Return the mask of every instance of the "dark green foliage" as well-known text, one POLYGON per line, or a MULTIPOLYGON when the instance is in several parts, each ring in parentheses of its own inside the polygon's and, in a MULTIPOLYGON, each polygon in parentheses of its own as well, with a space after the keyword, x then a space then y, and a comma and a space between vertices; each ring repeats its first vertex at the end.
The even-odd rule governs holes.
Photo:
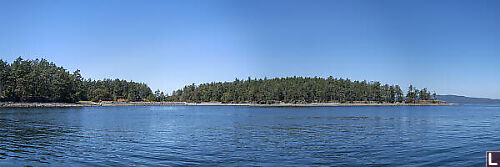
MULTIPOLYGON (((232 82, 215 82, 198 85, 189 85, 180 90, 174 91, 168 99, 174 101, 199 102, 247 103, 253 103, 266 104, 282 102, 287 103, 314 103, 337 102, 341 103, 348 102, 367 102, 390 103, 401 102, 405 101, 404 95, 399 85, 390 85, 386 84, 382 85, 380 82, 354 81, 347 79, 329 77, 325 79, 317 77, 312 78, 308 77, 286 77, 288 78, 258 79, 253 79, 241 80, 237 79, 232 82)), ((431 100, 430 93, 425 89, 417 91, 410 85, 410 90, 406 100, 408 102, 416 102, 416 100, 431 100)))
POLYGON ((106 100, 115 100, 120 98, 127 99, 131 101, 140 101, 152 96, 152 90, 145 84, 122 80, 112 80, 108 79, 102 80, 84 80, 81 75, 79 69, 72 73, 72 74, 62 67, 59 67, 45 59, 25 60, 19 57, 11 64, 0 60, 0 101, 28 102, 74 102, 82 100, 91 100, 95 101, 106 100), (131 95, 134 97, 129 97, 131 95))
POLYGON ((408 91, 408 92, 406 96, 406 103, 416 103, 420 101, 418 100, 432 100, 435 99, 431 97, 431 93, 425 88, 421 90, 419 90, 411 85, 410 84, 408 91))
POLYGON ((266 104, 282 102, 287 103, 364 102, 393 103, 398 102, 415 103, 421 100, 432 100, 431 94, 425 89, 419 90, 410 85, 406 98, 399 85, 380 84, 380 82, 352 81, 348 79, 339 79, 331 77, 326 78, 294 77, 265 79, 252 79, 242 80, 236 79, 232 82, 215 82, 198 85, 192 84, 174 92, 169 96, 158 90, 153 93, 146 84, 117 79, 91 80, 84 80, 78 69, 72 73, 44 59, 26 60, 19 58, 10 64, 0 59, 0 101, 31 102, 71 102, 92 100, 93 101, 113 101, 119 99, 125 99, 129 101, 170 101, 203 102, 246 103, 255 103, 266 104))
POLYGON ((124 80, 114 79, 116 80, 108 79, 102 80, 88 80, 83 82, 84 85, 82 86, 84 91, 88 91, 86 98, 81 100, 102 101, 113 101, 119 99, 125 99, 129 101, 137 101, 150 100, 147 98, 153 96, 151 89, 147 85, 143 83, 138 83, 124 80))

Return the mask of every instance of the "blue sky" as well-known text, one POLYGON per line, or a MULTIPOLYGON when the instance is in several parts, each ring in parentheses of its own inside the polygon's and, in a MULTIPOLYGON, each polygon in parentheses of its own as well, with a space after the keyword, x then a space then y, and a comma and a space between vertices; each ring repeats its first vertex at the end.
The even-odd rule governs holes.
POLYGON ((349 78, 356 80, 372 80, 401 85, 405 87, 411 83, 420 88, 426 87, 440 94, 454 94, 478 97, 500 98, 500 54, 500 1, 462 0, 397 0, 393 1, 377 0, 306 0, 302 1, 286 0, 230 0, 226 1, 210 0, 155 1, 95 0, 58 0, 8 1, 0 0, 0 58, 11 62, 19 56, 30 59, 45 58, 70 70, 80 69, 84 77, 97 79, 110 78, 119 78, 147 83, 151 88, 170 92, 187 84, 217 81, 231 81, 235 78, 257 77, 314 76, 326 77, 331 76, 349 78))

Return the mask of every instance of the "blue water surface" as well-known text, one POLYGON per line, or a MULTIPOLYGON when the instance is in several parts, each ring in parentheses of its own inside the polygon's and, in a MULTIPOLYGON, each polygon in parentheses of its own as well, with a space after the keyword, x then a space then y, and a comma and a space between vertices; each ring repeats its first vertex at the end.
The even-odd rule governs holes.
POLYGON ((500 150, 500 105, 460 105, 458 106, 379 106, 339 107, 258 107, 232 106, 135 106, 101 107, 0 109, 0 166, 194 166, 385 166, 485 166, 485 150, 500 150))

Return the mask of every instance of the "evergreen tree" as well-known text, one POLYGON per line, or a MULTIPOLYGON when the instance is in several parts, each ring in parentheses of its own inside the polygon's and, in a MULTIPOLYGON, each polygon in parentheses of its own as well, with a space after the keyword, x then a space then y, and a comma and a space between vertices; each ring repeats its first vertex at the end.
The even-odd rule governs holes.
POLYGON ((0 59, 0 101, 28 102, 74 102, 82 100, 92 100, 96 101, 105 100, 115 100, 118 98, 124 98, 132 101, 143 100, 152 95, 152 91, 146 84, 116 79, 92 80, 91 79, 85 80, 81 75, 79 69, 72 73, 70 73, 65 69, 43 59, 24 60, 20 57, 10 64, 0 59), (135 96, 129 98, 130 94, 135 96))
MULTIPOLYGON (((316 77, 312 78, 308 77, 294 77, 285 78, 259 79, 253 79, 249 78, 245 80, 236 79, 232 82, 218 82, 206 83, 198 85, 193 84, 185 86, 184 88, 173 92, 167 99, 175 101, 196 102, 209 102, 238 103, 245 102, 262 104, 277 103, 281 102, 290 103, 317 103, 336 102, 340 103, 361 101, 368 102, 389 103, 402 102, 405 100, 404 95, 399 85, 390 85, 386 84, 382 85, 380 82, 352 81, 348 79, 328 77, 327 79, 316 77)), ((416 93, 412 84, 406 99, 408 102, 416 102, 416 93)), ((427 94, 422 93, 422 98, 427 98, 427 94)), ((422 90, 426 92, 427 88, 422 90)))

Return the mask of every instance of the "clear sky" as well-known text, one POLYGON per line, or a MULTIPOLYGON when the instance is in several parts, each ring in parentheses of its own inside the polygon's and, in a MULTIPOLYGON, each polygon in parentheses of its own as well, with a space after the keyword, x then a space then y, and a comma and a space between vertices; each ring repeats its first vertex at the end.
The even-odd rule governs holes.
POLYGON ((331 75, 356 80, 373 80, 391 84, 399 84, 404 87, 411 83, 420 88, 426 87, 440 94, 454 94, 478 97, 500 98, 500 1, 464 0, 396 0, 392 1, 378 0, 306 0, 302 1, 286 0, 230 0, 226 1, 206 0, 153 1, 97 0, 35 0, 31 1, 19 0, 8 1, 0 0, 0 58, 11 62, 19 56, 29 59, 45 58, 72 71, 80 68, 84 77, 93 79, 118 78, 147 83, 152 89, 170 92, 187 84, 217 81, 231 81, 235 78, 257 77, 314 76, 327 77, 331 75))

